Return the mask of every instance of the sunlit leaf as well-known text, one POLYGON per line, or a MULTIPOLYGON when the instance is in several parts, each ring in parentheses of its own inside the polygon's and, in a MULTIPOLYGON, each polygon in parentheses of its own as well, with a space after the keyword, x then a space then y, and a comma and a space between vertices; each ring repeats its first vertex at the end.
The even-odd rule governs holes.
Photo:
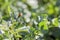
POLYGON ((58 22, 59 24, 58 19, 59 18, 54 18, 52 21, 53 25, 56 27, 58 27, 58 22))

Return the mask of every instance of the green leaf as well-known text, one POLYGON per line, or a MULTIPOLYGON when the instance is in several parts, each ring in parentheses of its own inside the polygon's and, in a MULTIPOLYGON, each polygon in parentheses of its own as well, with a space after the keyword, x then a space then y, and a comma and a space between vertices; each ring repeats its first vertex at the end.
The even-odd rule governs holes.
POLYGON ((48 20, 43 20, 45 21, 41 21, 39 24, 39 28, 41 28, 43 25, 43 30, 48 30, 48 28, 47 24, 48 20))
POLYGON ((58 22, 59 24, 58 19, 59 18, 54 18, 53 20, 55 21, 52 21, 52 24, 56 27, 58 27, 58 22))
POLYGON ((51 15, 54 13, 54 9, 48 9, 48 14, 51 15))

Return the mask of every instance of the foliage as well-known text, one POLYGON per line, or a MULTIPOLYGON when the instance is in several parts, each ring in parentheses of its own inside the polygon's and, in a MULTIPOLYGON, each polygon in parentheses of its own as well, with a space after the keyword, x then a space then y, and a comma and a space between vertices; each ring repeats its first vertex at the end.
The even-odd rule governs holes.
POLYGON ((59 11, 60 10, 58 5, 57 7, 57 5, 58 1, 56 0, 0 0, 0 40, 22 40, 20 39, 27 40, 37 40, 35 39, 39 40, 43 40, 45 38, 43 38, 45 33, 48 33, 46 32, 50 29, 48 28, 55 27, 59 27, 60 25, 59 26, 60 22, 59 19, 60 21, 60 16, 59 11))

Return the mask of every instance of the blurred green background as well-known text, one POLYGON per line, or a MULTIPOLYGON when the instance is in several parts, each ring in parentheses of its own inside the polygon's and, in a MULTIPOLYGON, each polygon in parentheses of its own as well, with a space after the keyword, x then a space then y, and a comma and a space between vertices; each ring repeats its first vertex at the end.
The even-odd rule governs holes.
POLYGON ((52 39, 51 38, 49 39, 46 38, 46 36, 49 37, 48 33, 49 35, 48 31, 49 33, 50 31, 49 32, 50 28, 54 30, 50 30, 53 31, 50 33, 55 32, 55 33, 52 33, 56 35, 59 34, 58 37, 57 35, 55 40, 60 40, 59 37, 60 39, 60 33, 59 35, 60 30, 59 27, 60 29, 60 0, 0 0, 0 40, 50 40, 54 40, 53 36, 52 39), (57 32, 56 33, 54 28, 54 27, 58 29, 56 29, 57 32), (59 31, 58 30, 59 28, 59 31))

